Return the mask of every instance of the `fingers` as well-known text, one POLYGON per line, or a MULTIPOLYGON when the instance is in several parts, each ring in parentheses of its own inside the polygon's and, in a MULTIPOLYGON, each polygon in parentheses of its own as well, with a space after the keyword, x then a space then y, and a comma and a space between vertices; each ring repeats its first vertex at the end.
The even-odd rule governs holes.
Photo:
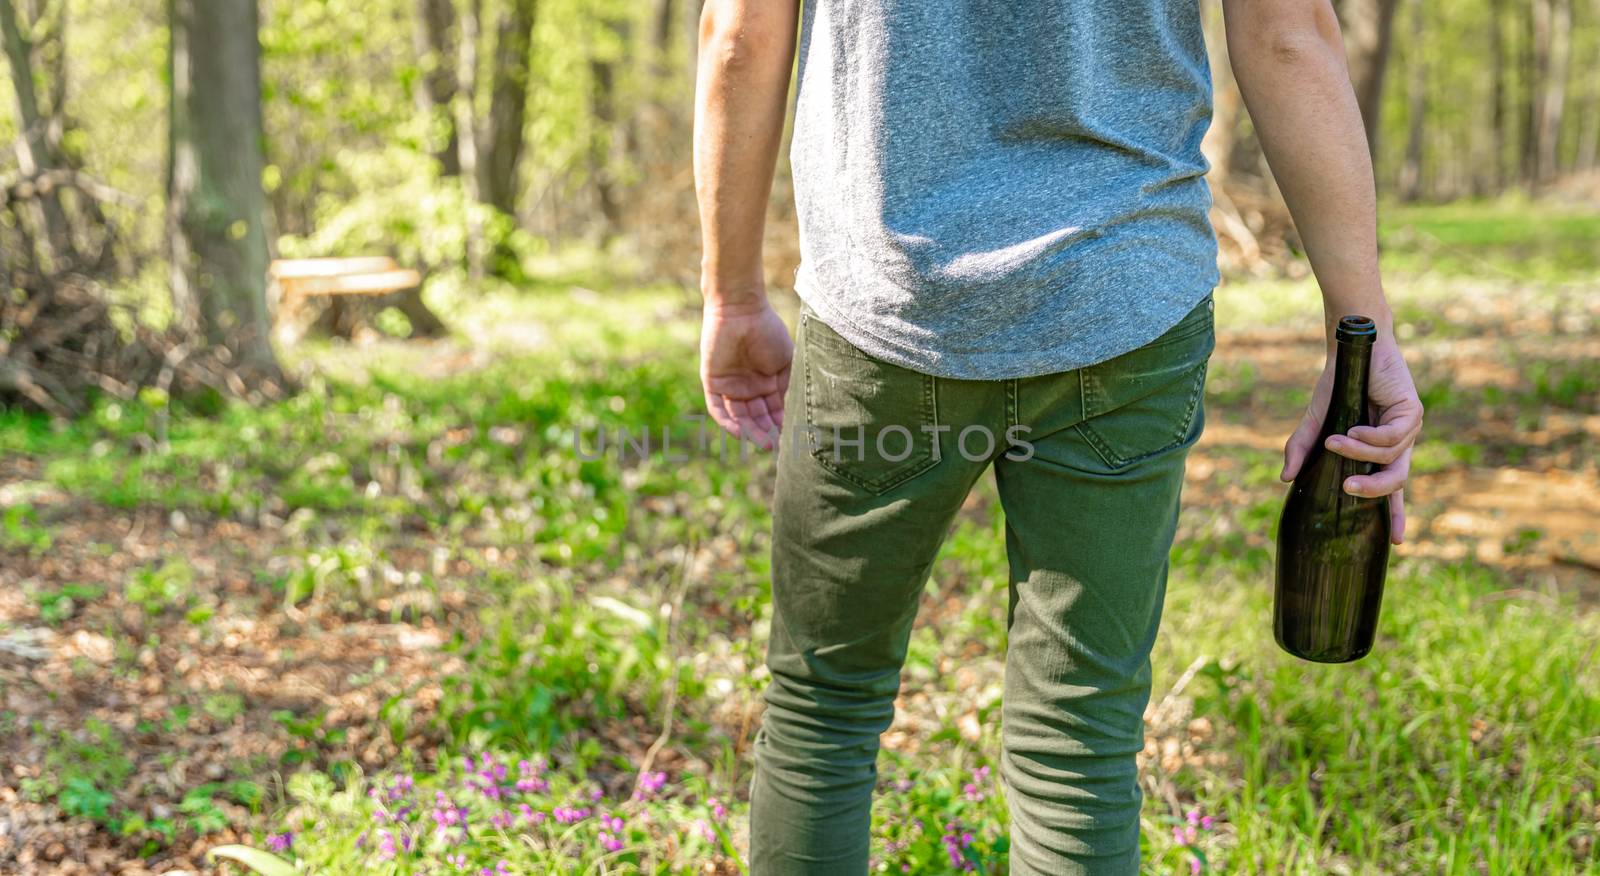
POLYGON ((1421 429, 1423 418, 1423 409, 1419 400, 1413 395, 1392 404, 1382 407, 1379 422, 1376 426, 1357 426, 1349 430, 1348 434, 1359 441, 1376 446, 1388 446, 1403 445, 1414 439, 1421 429))
POLYGON ((771 449, 776 440, 778 428, 768 408, 766 398, 758 397, 745 402, 731 402, 730 407, 737 413, 742 411, 740 422, 750 428, 750 436, 756 444, 764 449, 771 449))
POLYGON ((772 394, 765 398, 766 405, 774 423, 781 432, 784 420, 783 394, 772 394))
POLYGON ((1330 436, 1325 443, 1326 448, 1347 458, 1389 466, 1410 450, 1420 432, 1422 421, 1420 404, 1412 401, 1398 403, 1383 410, 1380 424, 1376 426, 1357 426, 1350 429, 1347 434, 1330 436))
POLYGON ((770 450, 776 447, 782 419, 781 398, 776 417, 770 409, 771 397, 763 397, 747 400, 731 398, 721 394, 707 391, 705 395, 707 409, 713 420, 728 433, 749 441, 764 449, 770 450))
POLYGON ((1393 463, 1409 448, 1409 444, 1402 446, 1390 446, 1374 445, 1342 435, 1329 436, 1324 445, 1327 449, 1346 458, 1386 465, 1393 463))
POLYGON ((1292 481, 1298 473, 1310 451, 1315 446, 1317 436, 1321 428, 1320 417, 1315 417, 1309 410, 1286 443, 1284 451, 1285 462, 1279 478, 1284 482, 1292 481))
POLYGON ((1396 545, 1403 544, 1406 524, 1406 518, 1403 497, 1403 490, 1398 490, 1389 496, 1390 521, 1391 525, 1391 542, 1396 545))
POLYGON ((1420 430, 1421 417, 1390 421, 1378 426, 1355 426, 1348 431, 1347 436, 1361 443, 1373 446, 1395 446, 1404 444, 1413 439, 1420 430))
POLYGON ((741 427, 737 418, 728 408, 725 397, 719 394, 706 391, 705 396, 707 411, 719 427, 731 434, 737 435, 741 434, 741 427))
POLYGON ((1393 463, 1368 475, 1358 475, 1345 479, 1344 490, 1351 495, 1372 498, 1387 496, 1398 492, 1404 485, 1408 478, 1412 452, 1409 446, 1393 463))

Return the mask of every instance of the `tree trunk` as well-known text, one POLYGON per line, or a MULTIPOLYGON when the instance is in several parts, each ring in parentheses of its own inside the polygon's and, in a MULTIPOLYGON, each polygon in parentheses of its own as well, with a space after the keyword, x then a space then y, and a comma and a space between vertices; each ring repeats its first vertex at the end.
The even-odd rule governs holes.
POLYGON ((1509 121, 1507 112, 1505 85, 1508 73, 1503 28, 1504 14, 1504 0, 1491 0, 1489 8, 1489 51, 1490 55, 1492 147, 1493 161, 1491 170, 1495 192, 1504 190, 1508 177, 1506 166, 1509 121))
POLYGON ((1350 77, 1360 108, 1371 154, 1376 159, 1378 152, 1383 87, 1391 43, 1393 19, 1400 0, 1341 0, 1336 4, 1344 34, 1350 77))
MULTIPOLYGON (((1600 151, 1600 45, 1596 45, 1588 65, 1578 67, 1585 72, 1586 94, 1582 109, 1583 115, 1579 128, 1577 148, 1575 158, 1575 169, 1582 172, 1596 169, 1600 151)), ((1600 0, 1591 0, 1589 7, 1589 20, 1591 27, 1600 26, 1600 0)))
POLYGON ((531 36, 535 22, 536 0, 508 0, 508 7, 500 17, 497 28, 489 115, 480 151, 483 201, 506 213, 515 216, 519 192, 519 168, 523 150, 525 119, 530 73, 531 36))
MULTIPOLYGON (((596 203, 605 225, 603 235, 608 236, 620 232, 622 224, 622 211, 614 180, 614 165, 619 151, 631 156, 635 146, 631 122, 619 122, 617 94, 617 62, 609 52, 600 51, 591 60, 591 114, 596 130, 591 139, 590 160, 590 176, 594 189, 596 203), (624 146, 618 150, 619 139, 624 146)), ((622 47, 616 54, 627 58, 631 32, 626 21, 611 19, 601 24, 622 47)))
MULTIPOLYGON (((477 124, 475 116, 475 97, 477 93, 477 52, 481 6, 479 0, 467 0, 466 7, 461 17, 456 68, 458 79, 453 105, 455 126, 458 137, 459 168, 466 197, 473 206, 483 202, 479 161, 477 124)), ((465 254, 469 278, 474 281, 482 280, 486 258, 482 221, 476 209, 469 209, 465 218, 465 254)))
MULTIPOLYGON (((1587 70, 1587 97, 1582 107, 1582 116, 1577 135, 1577 146, 1574 159, 1574 169, 1579 172, 1593 171, 1599 164, 1596 159, 1600 157, 1600 59, 1596 59, 1587 70)), ((1600 20, 1600 14, 1595 17, 1600 20)))
POLYGON ((416 24, 413 41, 423 66, 422 82, 416 93, 418 109, 433 127, 440 124, 445 125, 445 135, 435 152, 443 176, 457 176, 460 172, 458 135, 453 115, 453 103, 458 81, 456 48, 454 44, 455 12, 452 0, 416 0, 416 24))
POLYGON ((171 111, 168 191, 172 294, 178 320, 201 333, 211 346, 223 352, 247 387, 281 384, 282 378, 269 341, 270 322, 266 304, 267 243, 264 225, 266 203, 262 186, 263 144, 257 0, 168 0, 172 36, 169 57, 171 111))
MULTIPOLYGON (((56 164, 49 142, 47 121, 39 108, 32 62, 33 51, 12 0, 0 0, 0 24, 18 111, 19 136, 15 147, 21 174, 29 177, 41 175, 55 168, 56 164)), ((72 258, 73 250, 70 229, 62 204, 54 191, 40 193, 38 202, 41 209, 35 219, 41 226, 35 244, 44 251, 39 254, 52 269, 60 269, 59 260, 72 258)))
POLYGON ((654 18, 654 46, 658 63, 664 63, 671 53, 671 42, 674 30, 674 18, 676 14, 676 0, 657 0, 654 18))
POLYGON ((1201 7, 1210 66, 1214 80, 1213 118, 1202 143, 1202 152, 1211 166, 1208 176, 1214 188, 1226 185, 1232 170, 1232 157, 1237 143, 1238 127, 1242 109, 1242 99, 1232 74, 1219 2, 1204 2, 1201 7))
POLYGON ((1400 197, 1406 201, 1416 201, 1422 193, 1423 152, 1427 106, 1426 88, 1428 77, 1428 65, 1423 50, 1423 41, 1426 34, 1422 0, 1409 0, 1410 36, 1407 91, 1408 117, 1407 143, 1399 183, 1400 197))
POLYGON ((1537 162, 1534 182, 1544 184, 1554 178, 1558 170, 1559 150, 1564 115, 1571 44, 1572 0, 1535 0, 1543 9, 1544 26, 1542 35, 1544 46, 1541 54, 1544 62, 1536 136, 1537 162))
POLYGON ((1543 123, 1540 117, 1542 82, 1548 66, 1549 22, 1547 0, 1530 0, 1525 4, 1524 33, 1521 57, 1521 98, 1520 174, 1524 183, 1530 186, 1536 184, 1538 175, 1538 136, 1543 123))

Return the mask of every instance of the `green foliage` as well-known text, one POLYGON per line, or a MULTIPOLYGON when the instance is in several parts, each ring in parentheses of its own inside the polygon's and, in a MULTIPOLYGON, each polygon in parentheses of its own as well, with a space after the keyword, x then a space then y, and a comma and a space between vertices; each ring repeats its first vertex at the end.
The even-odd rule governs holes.
POLYGON ((47 625, 56 626, 71 618, 83 604, 95 601, 104 595, 104 589, 97 585, 72 583, 64 585, 58 590, 34 592, 33 597, 41 618, 47 625))
POLYGON ((29 504, 16 504, 0 510, 0 548, 24 551, 30 553, 41 553, 49 549, 53 541, 49 528, 40 524, 35 510, 29 504))
POLYGON ((437 162, 429 155, 396 144, 368 152, 344 151, 335 156, 330 172, 337 173, 349 189, 322 193, 315 200, 312 220, 316 231, 304 236, 289 235, 278 240, 279 250, 285 256, 296 257, 392 254, 400 263, 425 268, 449 268, 464 264, 467 257, 467 228, 474 223, 483 229, 485 243, 507 261, 496 273, 516 277, 523 275, 520 259, 537 254, 541 244, 516 226, 512 218, 469 199, 459 178, 440 178, 437 162))
POLYGON ((187 561, 180 557, 171 557, 157 565, 144 567, 134 573, 124 587, 124 599, 128 602, 143 608, 147 614, 157 615, 169 610, 187 609, 193 596, 194 571, 187 561))
POLYGON ((1385 607, 1385 629, 1373 658, 1339 669, 1315 667, 1273 652, 1263 641, 1258 658, 1207 664, 1196 700, 1197 713, 1238 735, 1225 743, 1239 760, 1241 778, 1214 789, 1212 808, 1229 814, 1240 849, 1274 849, 1277 860, 1302 859, 1301 872, 1323 872, 1335 849, 1358 861, 1382 859, 1389 868, 1443 873, 1494 872, 1577 872, 1600 865, 1591 855, 1597 825, 1583 815, 1595 805, 1600 769, 1580 728, 1600 726, 1600 674, 1584 661, 1594 622, 1558 620, 1567 613, 1515 599, 1492 599, 1504 584, 1480 566, 1449 566, 1397 577, 1385 607))
MULTIPOLYGON (((681 290, 613 287, 593 262, 531 260, 548 279, 527 291, 492 290, 463 308, 473 341, 494 354, 484 365, 442 374, 424 345, 302 347, 310 376, 298 397, 258 408, 155 398, 109 403, 70 425, 0 412, 0 451, 35 458, 42 481, 80 501, 282 528, 282 539, 237 604, 315 635, 319 625, 369 616, 455 631, 434 671, 386 693, 376 727, 348 728, 324 711, 279 712, 291 801, 263 823, 305 872, 415 873, 460 853, 474 870, 506 860, 513 871, 698 872, 734 855, 740 803, 718 819, 710 797, 731 801, 750 772, 737 711, 755 702, 771 608, 766 582, 771 460, 624 458, 583 459, 572 448, 574 427, 591 449, 599 429, 671 428, 676 448, 693 444, 695 312, 681 290), (451 749, 549 760, 548 789, 520 797, 547 820, 494 827, 495 801, 473 798, 469 841, 443 849, 423 830, 373 823, 395 774, 366 778, 342 757, 348 743, 383 734, 420 757, 441 737, 451 749), (616 733, 640 742, 657 732, 674 691, 671 745, 692 753, 660 800, 629 801, 634 763, 617 753, 616 733), (597 814, 553 830, 553 812, 600 788, 603 809, 625 815, 620 850, 602 851, 597 814), (380 830, 412 830, 413 852, 379 862, 380 830), (165 446, 149 440, 161 414, 169 415, 165 446), (406 568, 393 557, 421 547, 427 558, 406 568)), ((1587 656, 1600 632, 1593 608, 1546 595, 1486 567, 1405 560, 1394 567, 1378 651, 1355 667, 1311 668, 1279 655, 1266 624, 1280 457, 1273 440, 1201 448, 1214 470, 1194 489, 1172 555, 1166 626, 1152 662, 1158 699, 1190 665, 1198 672, 1176 698, 1206 733, 1172 730, 1193 755, 1175 770, 1149 763, 1144 825, 1146 872, 1429 872, 1598 872, 1594 819, 1600 666, 1587 656)), ((1007 820, 998 787, 974 782, 974 769, 999 763, 999 661, 1006 635, 1005 521, 986 479, 947 539, 907 661, 907 709, 918 720, 914 750, 886 754, 872 854, 888 871, 949 872, 948 834, 960 860, 988 873, 1008 867, 1007 820), (950 667, 971 668, 981 680, 970 690, 950 667)), ((1508 379, 1477 386, 1420 357, 1418 374, 1439 428, 1417 451, 1418 472, 1502 463, 1515 448, 1473 426, 1593 413, 1593 370, 1530 339, 1526 348, 1492 352, 1508 379)), ((234 803, 269 807, 258 785, 185 787, 171 819, 148 818, 118 808, 132 754, 109 728, 49 739, 54 759, 28 792, 147 843, 178 842, 185 831, 216 826, 234 803)), ((1306 400, 1270 367, 1215 367, 1207 393, 1208 416, 1237 430, 1291 417, 1306 400)), ((1315 289, 1288 281, 1227 288, 1219 314, 1225 328, 1316 329, 1315 289)), ((121 585, 128 603, 157 620, 213 610, 193 569, 179 556, 133 570, 121 585)), ((1395 284, 1402 325, 1439 348, 1478 329, 1442 315, 1461 304, 1461 285, 1448 277, 1395 284)), ((202 693, 136 730, 141 737, 183 733, 193 717, 235 723, 253 714, 239 693, 202 693)), ((1552 324, 1577 313, 1563 292, 1501 280, 1524 317, 1552 324)), ((70 585, 29 595, 47 623, 80 622, 99 591, 70 585)), ((439 790, 464 806, 470 769, 450 761, 414 776, 422 818, 439 790)), ((1515 558, 1534 558, 1549 545, 1546 530, 1526 526, 1496 545, 1515 558)), ((1575 467, 1592 464, 1594 443, 1568 436, 1575 467)), ((59 523, 18 511, 19 533, 59 523)), ((1399 230, 1387 229, 1388 257, 1405 265, 1399 230)))
POLYGON ((133 772, 133 764, 124 751, 122 740, 111 726, 97 719, 90 718, 78 732, 61 731, 54 735, 45 758, 45 771, 38 778, 25 778, 21 784, 24 795, 36 801, 53 800, 68 816, 84 818, 103 825, 114 832, 121 830, 125 815, 112 792, 120 788, 133 772))
POLYGON ((265 851, 240 845, 223 845, 208 851, 209 858, 235 861, 261 876, 293 876, 296 872, 293 865, 265 851))

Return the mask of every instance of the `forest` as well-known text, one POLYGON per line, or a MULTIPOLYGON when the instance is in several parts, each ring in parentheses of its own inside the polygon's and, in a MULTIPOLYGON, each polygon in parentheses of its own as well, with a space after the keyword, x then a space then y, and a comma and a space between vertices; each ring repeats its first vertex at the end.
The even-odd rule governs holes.
MULTIPOLYGON (((577 452, 595 429, 678 429, 703 406, 697 372, 699 231, 690 163, 699 2, 669 0, 0 0, 0 797, 0 873, 745 873, 748 791, 770 625, 771 458, 664 460, 577 452)), ((1600 0, 1335 0, 1377 177, 1385 281, 1429 417, 1407 492, 1415 534, 1395 555, 1378 648, 1351 667, 1311 667, 1275 650, 1268 614, 1282 442, 1305 407, 1324 352, 1317 288, 1228 68, 1220 2, 1202 0, 1216 109, 1206 145, 1222 271, 1204 437, 1191 458, 1141 763, 1146 873, 1600 873, 1600 52, 1600 0)), ((1004 518, 987 477, 962 508, 924 596, 874 802, 874 872, 1008 872, 1007 808, 997 769, 1007 587, 1004 518)), ((785 160, 769 208, 765 273, 787 320, 799 251, 785 160)))

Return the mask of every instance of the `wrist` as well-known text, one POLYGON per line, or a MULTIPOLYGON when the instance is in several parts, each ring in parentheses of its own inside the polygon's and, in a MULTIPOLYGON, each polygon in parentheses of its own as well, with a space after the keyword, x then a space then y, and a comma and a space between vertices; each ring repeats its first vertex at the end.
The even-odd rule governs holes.
POLYGON ((764 287, 762 283, 752 283, 733 285, 702 283, 702 291, 705 313, 725 316, 741 316, 763 311, 769 307, 764 287))

